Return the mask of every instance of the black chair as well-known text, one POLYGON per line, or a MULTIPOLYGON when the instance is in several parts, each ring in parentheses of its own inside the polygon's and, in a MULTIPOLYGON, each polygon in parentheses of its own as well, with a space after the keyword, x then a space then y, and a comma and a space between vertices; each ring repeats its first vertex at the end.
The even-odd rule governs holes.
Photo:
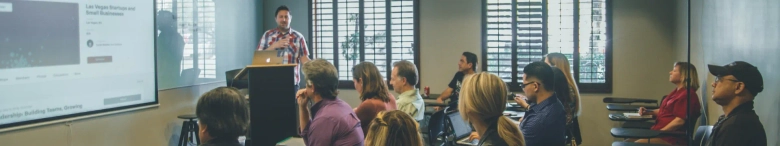
POLYGON ((694 136, 694 141, 693 141, 695 146, 700 146, 706 144, 706 140, 707 142, 712 132, 712 130, 713 126, 709 125, 706 126, 699 126, 694 136))
POLYGON ((248 86, 248 81, 239 79, 240 80, 234 80, 234 77, 243 69, 233 69, 235 70, 230 70, 225 72, 225 74, 227 86, 232 87, 239 89, 247 88, 248 86))
POLYGON ((630 128, 645 129, 649 129, 656 123, 652 122, 634 121, 625 121, 627 122, 623 123, 622 128, 630 128))
POLYGON ((199 129, 197 122, 197 115, 193 115, 189 114, 191 115, 179 115, 178 117, 179 119, 183 119, 187 120, 183 122, 181 131, 178 145, 176 146, 188 146, 188 143, 192 141, 194 138, 196 146, 200 144, 199 137, 198 133, 199 129))
MULTIPOLYGON (((712 126, 699 126, 693 138, 693 146, 700 146, 706 144, 706 142, 709 138, 711 134, 712 130, 712 126)), ((612 146, 665 146, 667 145, 657 144, 639 143, 629 142, 617 141, 612 143, 612 146)), ((665 135, 661 133, 649 132, 647 132, 640 135, 642 135, 646 138, 659 136, 660 135, 665 135), (649 136, 651 135, 656 135, 654 136, 649 136)), ((639 136, 640 134, 630 134, 635 136, 639 136)), ((613 128, 613 135, 617 134, 617 132, 616 134, 613 128)), ((622 131, 625 132, 630 132, 628 131, 622 131)), ((617 135, 621 135, 623 134, 619 134, 617 135)))
POLYGON ((433 113, 430 118, 428 122, 427 129, 428 139, 428 143, 432 146, 436 145, 438 137, 442 136, 442 131, 444 119, 444 110, 440 110, 433 113))
POLYGON ((670 145, 658 144, 641 143, 629 142, 617 141, 612 143, 612 146, 668 146, 670 145))

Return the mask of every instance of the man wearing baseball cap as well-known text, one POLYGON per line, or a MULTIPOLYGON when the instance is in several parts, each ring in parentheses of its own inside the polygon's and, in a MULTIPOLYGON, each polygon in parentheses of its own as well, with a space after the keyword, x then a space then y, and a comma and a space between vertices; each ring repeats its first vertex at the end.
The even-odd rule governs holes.
POLYGON ((712 100, 722 107, 724 114, 719 119, 712 129, 712 133, 707 143, 708 146, 733 146, 737 145, 752 146, 767 146, 767 141, 765 131, 762 124, 754 110, 754 103, 753 101, 757 94, 763 90, 763 80, 758 68, 744 61, 737 61, 723 66, 713 65, 708 65, 710 73, 717 78, 712 84, 713 89, 712 100))

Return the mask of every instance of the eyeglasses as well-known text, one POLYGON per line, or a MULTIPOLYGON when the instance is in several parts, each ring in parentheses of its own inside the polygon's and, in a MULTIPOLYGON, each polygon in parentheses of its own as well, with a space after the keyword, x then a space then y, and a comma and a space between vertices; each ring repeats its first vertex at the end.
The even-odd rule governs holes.
POLYGON ((528 83, 522 83, 521 87, 520 85, 521 89, 523 89, 527 86, 531 84, 534 84, 538 82, 530 82, 528 83))
MULTIPOLYGON (((715 82, 717 83, 721 83, 724 79, 724 77, 723 76, 719 76, 715 78, 715 82)), ((741 82, 741 81, 734 79, 725 79, 726 80, 734 82, 741 82)))

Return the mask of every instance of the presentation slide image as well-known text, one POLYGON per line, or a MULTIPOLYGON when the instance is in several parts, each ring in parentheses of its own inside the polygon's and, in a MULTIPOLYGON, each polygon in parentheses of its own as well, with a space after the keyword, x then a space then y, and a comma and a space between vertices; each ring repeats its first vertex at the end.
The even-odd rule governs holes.
POLYGON ((6 1, 0 0, 0 43, 0 69, 66 65, 76 65, 80 63, 79 5, 74 3, 31 1, 6 1))

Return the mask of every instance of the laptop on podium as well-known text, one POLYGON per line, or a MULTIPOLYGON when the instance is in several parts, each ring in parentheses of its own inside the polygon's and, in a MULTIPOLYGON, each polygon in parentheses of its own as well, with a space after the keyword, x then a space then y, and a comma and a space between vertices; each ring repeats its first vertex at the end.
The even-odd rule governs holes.
MULTIPOLYGON (((285 57, 286 53, 284 50, 264 50, 260 51, 255 51, 254 54, 251 65, 271 65, 286 64, 283 57, 285 57)), ((242 68, 233 78, 233 80, 238 80, 247 78, 245 76, 242 78, 238 78, 244 75, 245 73, 245 69, 247 68, 242 68)))
POLYGON ((283 61, 286 54, 283 50, 264 50, 262 51, 256 51, 255 50, 251 66, 252 65, 268 65, 285 64, 283 61))

